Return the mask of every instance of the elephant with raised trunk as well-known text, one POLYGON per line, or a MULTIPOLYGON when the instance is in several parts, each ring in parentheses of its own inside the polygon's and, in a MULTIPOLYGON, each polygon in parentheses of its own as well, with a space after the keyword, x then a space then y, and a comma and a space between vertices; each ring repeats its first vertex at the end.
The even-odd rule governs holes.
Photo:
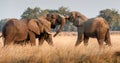
POLYGON ((98 42, 101 48, 102 47, 105 40, 106 44, 111 46, 111 43, 109 30, 109 26, 105 19, 101 17, 97 17, 88 19, 88 18, 79 12, 75 11, 71 11, 73 12, 69 13, 68 18, 69 21, 73 23, 73 26, 74 24, 77 28, 78 35, 77 40, 75 46, 78 46, 84 39, 84 45, 88 45, 89 36, 90 37, 97 38, 98 42))
POLYGON ((66 23, 65 17, 64 16, 57 13, 50 13, 46 15, 46 19, 51 22, 51 28, 54 28, 52 29, 56 28, 57 25, 60 25, 60 28, 59 28, 54 36, 54 37, 58 35, 63 29, 66 23))
POLYGON ((52 36, 50 32, 51 32, 51 29, 50 24, 51 26, 50 22, 46 21, 48 22, 43 23, 43 21, 35 19, 25 20, 27 19, 20 19, 22 20, 14 19, 10 19, 4 26, 2 31, 2 35, 4 38, 4 45, 7 45, 13 43, 18 43, 24 41, 30 41, 31 45, 36 45, 35 39, 38 38, 39 38, 39 44, 43 43, 43 39, 45 39, 51 46, 53 42, 52 40, 52 36))

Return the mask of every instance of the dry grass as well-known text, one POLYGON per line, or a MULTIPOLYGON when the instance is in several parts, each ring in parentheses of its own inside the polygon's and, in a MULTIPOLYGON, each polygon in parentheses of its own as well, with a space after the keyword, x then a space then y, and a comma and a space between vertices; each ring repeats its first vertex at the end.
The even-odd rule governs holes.
MULTIPOLYGON (((74 47, 75 42, 77 38, 77 36, 73 34, 71 35, 61 35, 54 38, 53 37, 54 45, 53 47, 48 45, 45 41, 42 46, 35 46, 31 47, 30 45, 23 46, 19 45, 11 45, 7 47, 2 48, 2 47, 0 47, 0 58, 0 63, 120 63, 120 51, 119 53, 120 49, 120 35, 111 35, 112 47, 108 47, 106 46, 101 50, 99 50, 99 47, 96 39, 92 38, 89 41, 89 45, 86 47, 85 48, 82 42, 78 47, 74 47)), ((2 45, 2 43, 0 43, 0 46, 3 46, 2 45)), ((0 42, 2 42, 2 39, 0 39, 0 42)))

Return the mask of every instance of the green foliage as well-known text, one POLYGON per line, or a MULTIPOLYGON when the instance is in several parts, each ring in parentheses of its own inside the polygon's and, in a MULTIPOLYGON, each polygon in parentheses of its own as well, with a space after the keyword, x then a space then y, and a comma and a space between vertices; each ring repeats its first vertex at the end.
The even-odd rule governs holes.
MULTIPOLYGON (((26 12, 23 12, 22 16, 21 14, 21 18, 26 19, 38 18, 40 16, 46 16, 46 14, 51 13, 58 13, 65 16, 66 14, 67 16, 70 11, 68 8, 69 7, 60 6, 62 7, 60 7, 57 9, 47 9, 43 10, 38 7, 33 8, 33 9, 29 7, 24 11, 26 12)), ((113 9, 103 9, 105 10, 101 10, 99 16, 101 16, 106 19, 109 24, 111 28, 111 30, 120 30, 120 15, 117 10, 113 9)), ((64 31, 76 31, 76 27, 74 27, 68 20, 67 23, 64 28, 64 31)), ((59 27, 59 26, 55 28, 57 29, 54 29, 54 31, 59 28, 59 27)))
POLYGON ((24 13, 20 16, 24 19, 29 19, 36 18, 42 14, 40 13, 41 11, 39 7, 36 7, 33 9, 29 7, 28 6, 27 10, 24 11, 26 12, 22 12, 24 13))
POLYGON ((111 28, 112 29, 120 27, 120 15, 117 10, 113 9, 105 9, 100 11, 100 15, 98 16, 101 16, 106 19, 109 24, 111 28))
POLYGON ((65 16, 66 14, 67 16, 70 11, 67 7, 64 7, 62 6, 58 8, 58 13, 60 13, 60 14, 65 16))
POLYGON ((44 16, 49 13, 49 10, 47 9, 43 10, 41 10, 40 16, 44 16))

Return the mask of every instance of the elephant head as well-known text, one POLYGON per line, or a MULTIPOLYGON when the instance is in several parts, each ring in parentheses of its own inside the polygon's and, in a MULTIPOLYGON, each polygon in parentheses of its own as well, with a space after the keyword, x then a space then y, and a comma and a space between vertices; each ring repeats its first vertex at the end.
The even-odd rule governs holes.
POLYGON ((69 12, 68 20, 73 23, 73 26, 74 24, 77 28, 78 35, 77 40, 75 46, 79 45, 84 39, 84 45, 88 45, 88 43, 89 37, 96 38, 97 38, 98 42, 100 46, 100 49, 102 45, 103 47, 103 43, 105 40, 106 44, 111 45, 110 35, 109 30, 109 26, 107 22, 104 18, 100 17, 91 18, 89 19, 85 16, 79 12, 74 11, 70 13, 69 12))
POLYGON ((73 24, 73 25, 77 26, 81 26, 82 22, 86 21, 87 19, 88 21, 88 18, 79 12, 75 11, 73 11, 69 13, 67 17, 68 21, 72 22, 73 24))
POLYGON ((40 20, 35 19, 31 19, 28 24, 28 27, 30 31, 32 31, 38 35, 41 35, 39 34, 44 32, 44 31, 48 33, 49 34, 51 34, 51 31, 50 33, 51 29, 50 26, 51 28, 50 23, 51 22, 47 22, 44 20, 42 20, 38 19, 40 20))
POLYGON ((58 35, 57 34, 61 32, 63 29, 66 23, 65 17, 57 13, 50 13, 46 15, 46 19, 51 22, 51 28, 53 28, 53 29, 58 25, 60 25, 60 28, 59 28, 54 36, 54 37, 58 35))
MULTIPOLYGON (((51 25, 50 27, 51 23, 50 22, 45 20, 46 19, 31 19, 28 23, 28 27, 30 34, 29 32, 30 38, 31 40, 32 38, 31 42, 36 42, 35 41, 35 38, 39 38, 39 42, 42 42, 40 40, 43 38, 48 42, 51 43, 53 43, 51 35, 52 35, 51 32, 51 25), (46 36, 47 34, 47 38, 44 38, 46 36), (49 40, 48 41, 48 39, 49 39, 49 40)), ((32 43, 34 44, 36 43, 32 43)))

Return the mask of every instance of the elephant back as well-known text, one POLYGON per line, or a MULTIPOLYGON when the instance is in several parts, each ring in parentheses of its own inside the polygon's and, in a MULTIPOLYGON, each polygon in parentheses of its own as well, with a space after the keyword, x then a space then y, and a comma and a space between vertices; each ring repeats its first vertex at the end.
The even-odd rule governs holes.
POLYGON ((105 19, 101 17, 97 17, 89 19, 88 20, 84 22, 84 30, 87 32, 92 32, 98 29, 109 29, 109 26, 105 19))
POLYGON ((98 21, 101 26, 102 27, 106 27, 104 28, 109 29, 109 25, 105 19, 101 17, 97 17, 96 19, 95 17, 95 20, 97 23, 98 21))
POLYGON ((3 30, 6 26, 6 28, 10 26, 16 29, 16 30, 21 32, 22 31, 26 31, 27 27, 27 25, 23 22, 17 19, 13 18, 14 19, 7 20, 9 21, 5 23, 7 24, 5 24, 3 30))
POLYGON ((27 36, 28 30, 27 25, 23 22, 19 20, 14 18, 14 19, 7 20, 9 21, 5 23, 7 24, 4 25, 2 33, 3 33, 3 37, 7 38, 5 37, 7 36, 14 36, 14 38, 15 40, 19 38, 20 41, 22 38, 26 38, 27 36), (24 37, 21 36, 25 35, 24 36, 24 37), (23 32, 24 31, 26 32, 23 32))

